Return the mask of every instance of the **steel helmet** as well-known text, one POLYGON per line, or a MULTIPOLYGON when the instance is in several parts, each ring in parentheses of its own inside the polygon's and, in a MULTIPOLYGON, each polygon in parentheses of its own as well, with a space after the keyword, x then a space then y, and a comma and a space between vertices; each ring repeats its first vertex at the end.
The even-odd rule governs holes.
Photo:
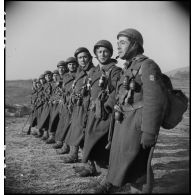
POLYGON ((84 52, 88 53, 90 57, 92 57, 88 49, 84 47, 80 47, 75 51, 74 55, 76 59, 77 57, 77 55, 82 52, 84 52))
POLYGON ((113 47, 111 43, 109 41, 105 40, 101 40, 97 42, 94 46, 94 51, 93 49, 95 55, 96 53, 95 54, 97 47, 101 47, 99 46, 106 47, 111 53, 111 57, 113 53, 113 47))
POLYGON ((39 79, 45 79, 45 75, 43 74, 42 73, 39 77, 39 79))
POLYGON ((33 79, 32 82, 37 82, 37 79, 33 79))
POLYGON ((48 70, 44 72, 44 75, 51 74, 52 74, 52 72, 48 70))
POLYGON ((74 57, 70 57, 66 59, 68 60, 65 61, 66 65, 67 65, 67 64, 72 62, 77 63, 76 58, 74 57))
POLYGON ((57 65, 57 67, 62 66, 64 66, 65 68, 66 64, 65 61, 59 61, 57 65))
POLYGON ((126 37, 134 39, 142 48, 143 50, 143 38, 140 32, 135 29, 130 28, 123 30, 118 33, 117 38, 118 40, 120 36, 126 36, 126 37))
POLYGON ((59 76, 59 71, 57 69, 53 71, 53 74, 58 74, 59 76))

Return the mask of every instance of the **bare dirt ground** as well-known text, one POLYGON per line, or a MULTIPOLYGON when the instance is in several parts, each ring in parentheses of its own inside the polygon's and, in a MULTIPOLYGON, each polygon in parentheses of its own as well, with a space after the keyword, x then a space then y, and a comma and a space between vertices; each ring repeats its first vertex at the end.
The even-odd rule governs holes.
MULTIPOLYGON (((6 148, 5 155, 6 159, 5 177, 6 175, 5 184, 5 192, 8 193, 41 194, 46 194, 57 193, 55 194, 89 193, 92 188, 97 186, 102 176, 82 178, 76 176, 74 172, 73 166, 77 165, 81 167, 81 163, 69 164, 64 164, 62 158, 61 160, 62 155, 57 155, 55 150, 49 145, 31 135, 27 135, 21 132, 23 126, 28 116, 20 118, 10 117, 5 118, 5 134, 6 148)), ((181 123, 175 128, 171 130, 167 130, 161 129, 157 144, 154 153, 152 163, 155 179, 153 193, 188 193, 190 190, 190 163, 189 159, 190 155, 189 109, 185 114, 181 123)), ((189 96, 189 83, 178 83, 177 81, 178 86, 183 86, 182 90, 189 96)), ((120 193, 133 193, 127 184, 127 186, 119 190, 120 193)), ((28 124, 24 130, 27 131, 28 124)), ((79 156, 81 160, 81 151, 79 156)))
MULTIPOLYGON (((31 135, 27 135, 21 132, 24 123, 27 118, 12 118, 10 117, 6 119, 6 164, 5 173, 6 177, 5 182, 5 192, 14 193, 37 193, 41 194, 54 193, 88 193, 90 189, 98 185, 98 181, 101 179, 100 176, 83 178, 76 177, 72 166, 79 165, 82 163, 68 164, 64 164, 62 158, 61 160, 62 155, 57 155, 55 150, 49 145, 31 135)), ((172 130, 161 130, 154 154, 152 162, 155 178, 153 193, 182 193, 189 191, 189 118, 187 112, 182 122, 179 126, 172 130)), ((129 188, 126 188, 121 191, 129 193, 129 188)), ((23 130, 26 131, 27 127, 23 130)), ((81 158, 81 152, 80 154, 80 160, 81 158)))

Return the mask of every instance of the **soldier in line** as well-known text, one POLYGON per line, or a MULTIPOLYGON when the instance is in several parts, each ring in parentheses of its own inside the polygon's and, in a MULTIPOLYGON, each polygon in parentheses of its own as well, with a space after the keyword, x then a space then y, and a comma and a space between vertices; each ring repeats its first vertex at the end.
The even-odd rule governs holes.
POLYGON ((73 105, 73 112, 71 118, 72 122, 66 139, 66 143, 70 146, 70 152, 69 154, 65 156, 64 161, 66 163, 78 162, 78 156, 79 146, 83 147, 82 146, 84 135, 84 130, 86 126, 87 119, 87 115, 90 99, 90 76, 94 70, 95 68, 92 62, 92 57, 88 49, 84 47, 80 47, 75 51, 74 55, 78 62, 79 66, 74 84, 74 89, 72 97, 73 105))
MULTIPOLYGON (((44 74, 41 74, 39 77, 38 81, 36 82, 37 92, 37 96, 35 104, 35 111, 37 123, 36 121, 36 127, 38 128, 38 123, 39 125, 40 117, 43 109, 44 101, 43 103, 44 92, 43 94, 44 85, 46 82, 44 74)), ((43 133, 43 131, 41 129, 37 129, 39 130, 33 132, 32 134, 36 136, 34 137, 41 137, 43 133)))
POLYGON ((49 136, 48 132, 49 124, 50 114, 51 106, 53 106, 49 103, 50 97, 52 93, 52 84, 51 86, 52 80, 52 72, 50 71, 45 71, 44 74, 46 81, 45 85, 44 83, 44 87, 43 91, 44 95, 42 98, 43 103, 44 102, 42 113, 41 112, 40 120, 38 124, 38 128, 44 131, 43 136, 40 138, 43 140, 47 140, 48 138, 53 136, 51 133, 49 136))
POLYGON ((75 79, 78 65, 76 60, 74 57, 70 57, 66 60, 66 64, 67 66, 69 71, 66 75, 63 80, 63 84, 62 88, 64 97, 64 102, 59 122, 57 128, 55 136, 55 140, 56 144, 53 145, 54 150, 55 149, 60 149, 56 151, 58 155, 59 154, 63 154, 68 153, 70 149, 68 145, 66 144, 65 139, 71 123, 72 106, 73 102, 71 102, 71 95, 74 89, 74 84, 73 84, 75 79))
POLYGON ((50 135, 52 134, 54 136, 51 136, 46 140, 46 144, 50 144, 55 143, 55 131, 56 131, 60 116, 60 114, 62 106, 63 100, 62 81, 60 81, 60 77, 59 72, 58 70, 54 70, 53 73, 52 91, 52 94, 50 98, 49 102, 52 106, 51 107, 50 114, 50 118, 49 127, 48 131, 50 135))
MULTIPOLYGON (((151 148, 156 143, 156 136, 158 135, 161 123, 164 115, 164 111, 166 103, 166 98, 163 90, 161 76, 161 71, 159 67, 154 61, 143 55, 144 50, 143 47, 143 37, 136 29, 126 29, 118 33, 117 37, 118 41, 118 53, 120 58, 126 60, 124 69, 118 84, 116 98, 117 102, 115 106, 115 120, 116 120, 113 134, 109 160, 109 167, 106 179, 102 181, 102 184, 92 193, 107 193, 111 190, 112 186, 122 186, 127 183, 143 185, 146 179, 146 171, 148 158, 151 148)), ((147 188, 144 192, 151 193, 151 189, 147 188)))
POLYGON ((84 166, 80 169, 75 167, 75 170, 78 175, 82 177, 95 175, 97 172, 101 172, 103 169, 101 168, 107 168, 109 156, 109 152, 106 148, 110 123, 112 119, 112 112, 115 101, 115 90, 118 79, 120 74, 121 68, 116 66, 116 60, 111 58, 113 53, 113 49, 112 45, 109 41, 105 40, 100 40, 95 44, 94 48, 94 52, 98 60, 99 64, 95 68, 95 70, 91 77, 91 94, 88 120, 87 125, 85 130, 85 134, 82 161, 84 166))
POLYGON ((30 124, 27 132, 28 136, 31 132, 31 127, 35 127, 37 123, 37 118, 35 110, 35 104, 37 97, 37 88, 36 84, 38 80, 37 79, 33 79, 32 84, 31 100, 31 108, 32 110, 30 116, 30 124))
POLYGON ((60 81, 64 82, 63 81, 63 80, 66 76, 69 71, 67 67, 67 65, 65 61, 59 61, 57 65, 58 70, 60 78, 60 81))

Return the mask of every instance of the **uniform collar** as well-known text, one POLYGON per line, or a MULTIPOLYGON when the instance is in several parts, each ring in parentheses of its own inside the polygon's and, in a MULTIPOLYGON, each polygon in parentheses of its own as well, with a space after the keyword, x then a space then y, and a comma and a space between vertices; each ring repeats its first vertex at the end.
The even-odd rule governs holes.
MULTIPOLYGON (((102 66, 102 70, 107 71, 114 65, 115 65, 117 61, 115 59, 111 59, 111 61, 107 64, 102 66)), ((100 66, 99 63, 97 68, 99 69, 97 70, 100 70, 100 66)))
POLYGON ((132 58, 131 61, 127 62, 129 61, 125 62, 124 67, 124 71, 130 68, 132 70, 139 70, 141 65, 142 64, 138 62, 141 62, 146 59, 149 58, 144 55, 140 54, 138 54, 138 55, 132 58))

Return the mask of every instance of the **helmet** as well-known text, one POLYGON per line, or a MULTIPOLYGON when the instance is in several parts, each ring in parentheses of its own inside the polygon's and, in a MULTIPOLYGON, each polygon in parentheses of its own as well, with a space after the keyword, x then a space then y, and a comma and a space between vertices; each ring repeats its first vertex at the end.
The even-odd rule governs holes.
POLYGON ((37 82, 37 79, 33 79, 32 82, 37 82))
POLYGON ((46 75, 42 74, 41 74, 39 78, 40 79, 45 79, 44 75, 45 76, 46 75))
POLYGON ((53 71, 53 74, 58 74, 59 76, 59 71, 57 69, 53 71))
POLYGON ((44 72, 44 75, 51 74, 52 74, 52 72, 48 70, 44 72))
POLYGON ((66 65, 65 61, 59 61, 57 65, 57 67, 62 66, 66 66, 66 65))
POLYGON ((77 57, 77 55, 82 52, 84 52, 88 53, 91 58, 91 55, 88 49, 84 47, 80 47, 75 51, 74 55, 76 59, 77 57))
POLYGON ((113 52, 113 47, 111 43, 109 41, 105 40, 101 40, 97 42, 94 46, 94 51, 93 49, 95 55, 96 53, 95 52, 97 48, 98 47, 103 46, 101 47, 106 47, 111 53, 112 56, 113 52))
POLYGON ((119 36, 125 36, 129 38, 135 39, 137 42, 142 48, 143 50, 143 38, 140 32, 134 29, 130 28, 128 29, 126 29, 119 32, 117 36, 117 39, 119 39, 119 36))
POLYGON ((69 63, 73 62, 77 63, 76 58, 74 57, 71 57, 67 58, 66 62, 65 60, 66 65, 69 63))

